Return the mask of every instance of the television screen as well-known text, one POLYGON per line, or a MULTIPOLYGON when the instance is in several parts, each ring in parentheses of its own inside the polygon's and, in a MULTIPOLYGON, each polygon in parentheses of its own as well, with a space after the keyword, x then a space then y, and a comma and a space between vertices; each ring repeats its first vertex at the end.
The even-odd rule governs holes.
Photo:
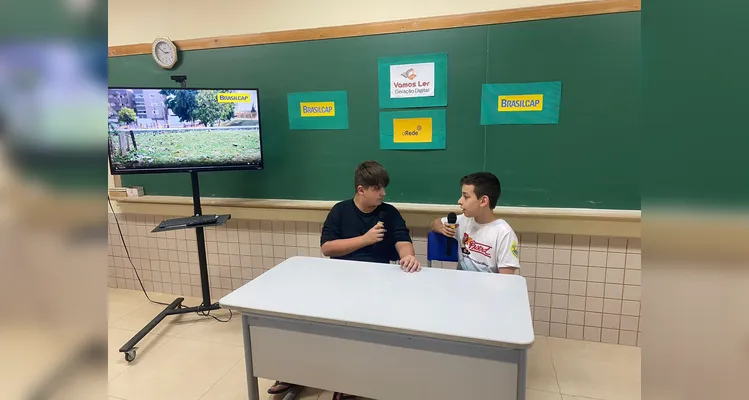
POLYGON ((112 174, 167 172, 236 169, 263 169, 261 138, 260 113, 258 101, 258 91, 254 89, 196 89, 108 88, 108 126, 110 167, 112 174))

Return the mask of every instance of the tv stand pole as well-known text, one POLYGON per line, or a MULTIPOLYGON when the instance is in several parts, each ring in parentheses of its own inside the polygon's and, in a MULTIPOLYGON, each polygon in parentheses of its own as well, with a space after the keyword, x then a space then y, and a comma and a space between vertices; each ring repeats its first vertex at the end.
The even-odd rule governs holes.
MULTIPOLYGON (((192 313, 202 313, 216 310, 220 308, 219 304, 211 302, 206 249, 205 242, 204 227, 213 227, 223 225, 231 216, 227 214, 225 215, 220 215, 216 221, 206 224, 190 226, 162 227, 157 227, 151 232, 162 232, 171 230, 195 228, 198 254, 202 293, 202 301, 201 305, 193 307, 186 307, 182 305, 183 297, 177 298, 173 301, 150 322, 145 326, 125 344, 121 347, 119 351, 125 354, 126 361, 131 362, 136 358, 136 344, 142 339, 166 317, 172 315, 192 313)), ((198 173, 194 171, 190 171, 191 177, 194 212, 194 216, 202 216, 202 211, 199 188, 198 173)))

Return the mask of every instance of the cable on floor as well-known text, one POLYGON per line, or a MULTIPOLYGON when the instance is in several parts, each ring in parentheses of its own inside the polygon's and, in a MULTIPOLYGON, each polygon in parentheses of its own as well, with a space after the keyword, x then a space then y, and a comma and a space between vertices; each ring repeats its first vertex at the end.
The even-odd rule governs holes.
MULTIPOLYGON (((110 197, 107 196, 110 209, 114 217, 118 230, 120 238, 129 262, 133 270, 141 288, 146 298, 152 303, 167 306, 169 306, 169 304, 157 301, 151 299, 146 290, 140 277, 136 267, 134 265, 121 229, 117 214, 114 210, 110 197)), ((211 317, 220 322, 224 323, 229 322, 233 316, 232 310, 229 310, 230 314, 229 319, 223 320, 215 316, 210 314, 210 310, 200 310, 200 307, 204 307, 204 303, 201 303, 196 312, 197 315, 207 317, 211 317)), ((180 308, 188 308, 188 307, 180 303, 180 308)))

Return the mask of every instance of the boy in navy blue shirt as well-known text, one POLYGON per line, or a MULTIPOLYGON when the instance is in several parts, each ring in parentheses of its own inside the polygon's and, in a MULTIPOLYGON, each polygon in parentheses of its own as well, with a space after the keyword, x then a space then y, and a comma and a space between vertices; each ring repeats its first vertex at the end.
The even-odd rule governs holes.
POLYGON ((321 250, 323 255, 336 259, 386 263, 397 260, 404 271, 415 272, 420 270, 420 265, 416 257, 410 233, 402 216, 394 206, 383 202, 385 190, 389 183, 389 176, 384 167, 375 161, 365 161, 356 168, 354 181, 356 193, 353 198, 339 202, 330 211, 323 225, 321 239, 321 250))
MULTIPOLYGON (((329 258, 370 262, 387 263, 398 260, 402 270, 409 272, 421 271, 420 264, 416 257, 410 233, 402 216, 394 206, 383 202, 385 195, 385 189, 389 183, 389 176, 384 167, 375 161, 365 161, 358 166, 355 172, 354 184, 356 192, 353 198, 339 202, 330 211, 323 225, 321 237, 321 253, 329 258)), ((280 394, 289 390, 293 384, 277 380, 267 392, 271 394, 280 394)), ((356 397, 342 393, 335 393, 332 400, 348 400, 356 397)))

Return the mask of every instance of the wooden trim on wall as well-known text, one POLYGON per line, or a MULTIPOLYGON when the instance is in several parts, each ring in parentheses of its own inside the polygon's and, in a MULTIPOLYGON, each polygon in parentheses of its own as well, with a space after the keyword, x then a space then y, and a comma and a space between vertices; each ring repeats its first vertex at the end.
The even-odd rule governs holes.
MULTIPOLYGON (((175 44, 182 51, 200 50, 276 43, 293 42, 388 34, 510 23, 528 21, 637 11, 641 11, 641 0, 598 0, 591 1, 503 10, 465 14, 368 23, 352 25, 237 35, 194 39, 176 40, 175 44)), ((112 46, 108 47, 108 57, 115 57, 151 53, 151 43, 142 43, 129 45, 112 46)))
MULTIPOLYGON (((494 210, 496 215, 506 220, 517 232, 627 237, 641 237, 641 210, 622 210, 522 207, 499 206, 494 210)), ((223 198, 203 197, 201 201, 204 213, 231 214, 233 219, 255 219, 281 221, 294 221, 320 223, 324 220, 335 201, 286 200, 223 198)), ((161 217, 175 215, 192 215, 193 209, 191 197, 146 195, 142 197, 114 199, 117 213, 155 215, 161 217)), ((390 203, 398 208, 409 226, 427 228, 435 218, 446 215, 450 212, 461 212, 457 205, 398 203, 390 203)))

